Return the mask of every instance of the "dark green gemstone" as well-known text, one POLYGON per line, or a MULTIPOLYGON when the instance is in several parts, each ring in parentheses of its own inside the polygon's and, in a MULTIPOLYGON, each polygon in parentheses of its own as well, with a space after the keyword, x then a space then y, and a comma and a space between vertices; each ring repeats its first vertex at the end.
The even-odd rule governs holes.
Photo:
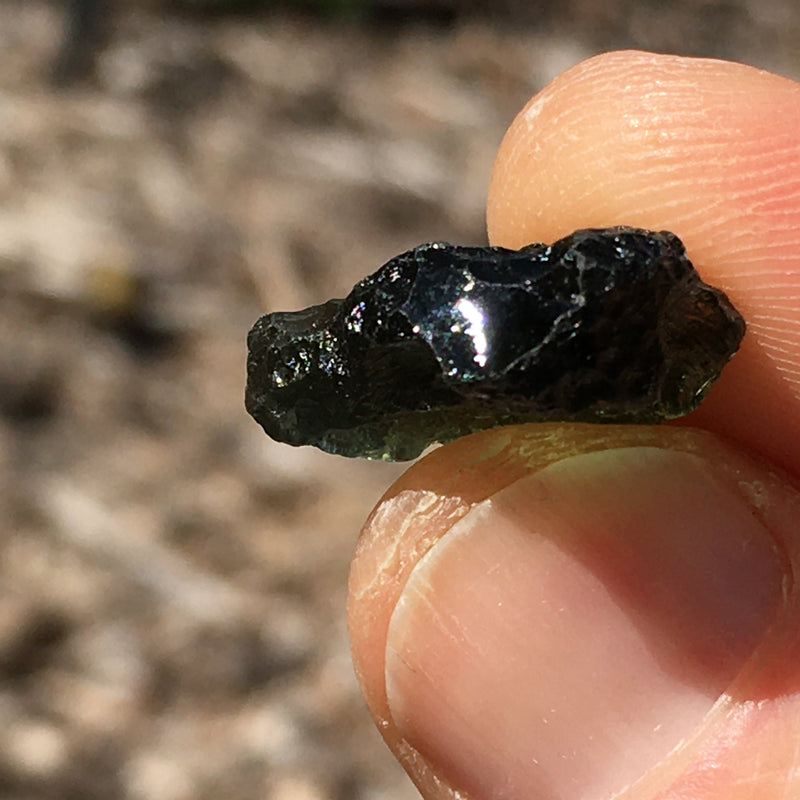
POLYGON ((261 317, 248 335, 247 409, 272 438, 294 445, 312 445, 339 455, 394 460, 412 459, 432 442, 444 442, 491 426, 534 421, 653 423, 685 415, 698 406, 742 340, 746 324, 724 294, 701 280, 675 234, 620 227, 578 231, 552 245, 535 244, 517 251, 496 247, 462 247, 441 243, 425 244, 398 256, 357 284, 347 297, 297 312, 278 312, 261 317))

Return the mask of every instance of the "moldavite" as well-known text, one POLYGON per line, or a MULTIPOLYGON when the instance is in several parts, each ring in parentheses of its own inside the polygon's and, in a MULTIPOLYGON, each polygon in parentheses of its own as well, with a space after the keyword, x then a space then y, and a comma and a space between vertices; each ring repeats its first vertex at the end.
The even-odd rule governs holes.
POLYGON ((424 244, 394 258, 355 286, 348 296, 300 311, 271 313, 258 320, 248 336, 246 408, 272 438, 294 445, 313 445, 338 455, 395 460, 413 459, 432 442, 444 442, 492 426, 533 421, 653 423, 685 415, 697 407, 739 345, 745 330, 744 321, 722 292, 704 283, 687 257, 681 241, 672 233, 620 228, 580 230, 552 245, 534 244, 517 251, 496 247, 463 247, 442 243, 424 244))

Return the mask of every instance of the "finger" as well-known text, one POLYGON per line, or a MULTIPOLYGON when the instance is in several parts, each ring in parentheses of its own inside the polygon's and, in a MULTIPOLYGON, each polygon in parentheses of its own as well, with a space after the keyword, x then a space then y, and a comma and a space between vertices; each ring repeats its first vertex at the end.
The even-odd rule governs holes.
POLYGON ((411 469, 388 493, 365 526, 351 573, 349 616, 354 659, 367 702, 385 739, 429 800, 445 798, 545 800, 611 796, 635 786, 625 798, 669 800, 771 800, 800 794, 796 760, 800 682, 797 589, 786 580, 798 563, 797 495, 777 477, 705 432, 666 427, 541 425, 494 429, 439 449, 411 469))
POLYGON ((682 238, 696 266, 708 281, 726 290, 749 324, 745 343, 702 409, 688 421, 734 438, 792 470, 800 470, 800 84, 740 64, 631 52, 605 54, 585 62, 559 77, 527 105, 509 129, 499 152, 492 181, 488 209, 489 235, 494 243, 516 248, 533 241, 552 241, 578 228, 622 224, 674 231, 682 238))

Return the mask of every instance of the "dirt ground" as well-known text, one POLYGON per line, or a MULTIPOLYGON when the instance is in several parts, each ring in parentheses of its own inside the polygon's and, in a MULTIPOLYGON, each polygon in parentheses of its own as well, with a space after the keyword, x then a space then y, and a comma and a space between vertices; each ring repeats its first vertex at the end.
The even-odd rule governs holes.
POLYGON ((417 793, 385 751, 360 699, 349 656, 345 617, 347 567, 361 522, 401 467, 348 460, 270 442, 243 411, 244 341, 249 326, 264 310, 293 309, 345 293, 355 281, 401 250, 430 239, 484 242, 483 206, 493 155, 507 125, 528 97, 562 69, 604 48, 631 46, 734 58, 800 78, 800 12, 791 0, 713 3, 564 2, 519 26, 468 14, 435 23, 357 24, 278 12, 258 17, 204 16, 123 4, 90 73, 79 82, 56 88, 51 73, 63 32, 63 8, 54 2, 0 0, 0 520, 0 796, 13 800, 411 800, 417 793))

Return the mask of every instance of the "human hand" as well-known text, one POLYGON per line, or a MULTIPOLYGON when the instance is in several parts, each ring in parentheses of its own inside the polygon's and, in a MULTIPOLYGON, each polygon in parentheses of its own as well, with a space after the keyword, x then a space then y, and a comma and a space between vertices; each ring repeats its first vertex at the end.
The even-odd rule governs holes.
POLYGON ((352 568, 349 612, 354 661, 370 709, 382 734, 427 799, 579 800, 617 796, 632 800, 767 800, 800 796, 800 591, 793 578, 800 562, 800 496, 791 485, 800 464, 800 84, 741 65, 630 52, 608 54, 579 64, 537 95, 515 121, 501 146, 491 186, 488 214, 490 240, 509 247, 556 239, 578 228, 624 224, 677 233, 705 280, 724 289, 749 323, 744 345, 702 407, 682 424, 661 427, 538 425, 493 429, 442 447, 410 469, 385 495, 364 529, 352 568))

